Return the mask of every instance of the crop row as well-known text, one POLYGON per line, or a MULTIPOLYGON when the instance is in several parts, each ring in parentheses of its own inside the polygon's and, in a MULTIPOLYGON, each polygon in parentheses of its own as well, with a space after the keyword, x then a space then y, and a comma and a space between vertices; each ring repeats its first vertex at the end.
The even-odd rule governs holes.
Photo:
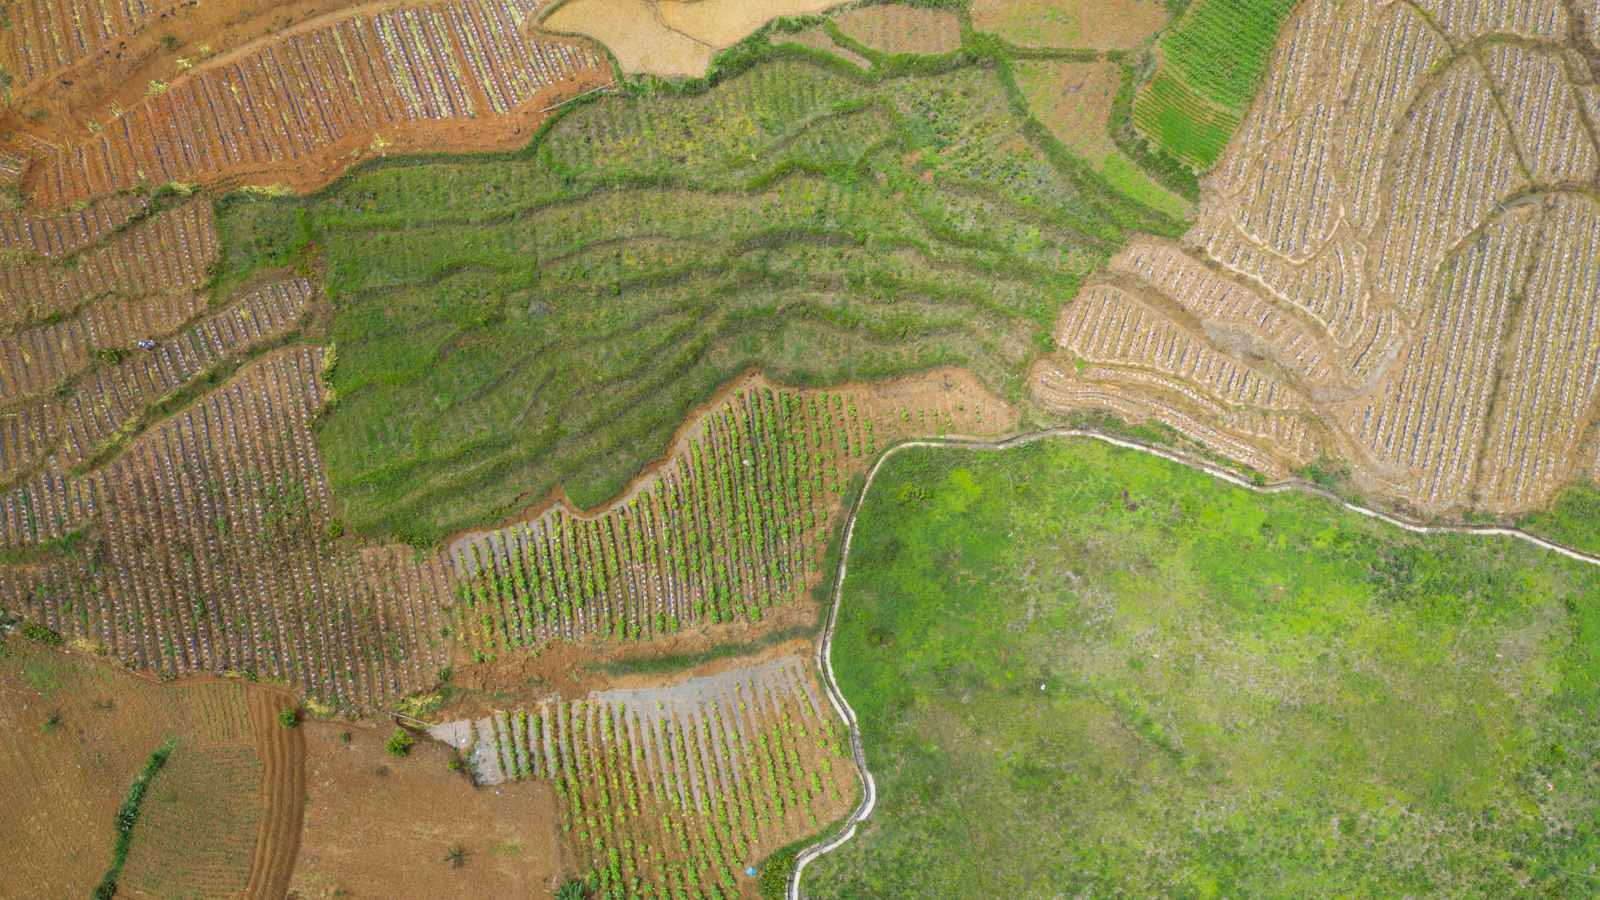
MULTIPOLYGON (((1390 143, 1422 85, 1429 67, 1450 49, 1446 43, 1412 7, 1399 3, 1377 13, 1378 21, 1370 28, 1370 41, 1362 57, 1361 76, 1354 78, 1348 102, 1349 113, 1343 116, 1332 144, 1340 149, 1348 219, 1363 240, 1377 224, 1385 200, 1383 178, 1390 143)), ((1288 124, 1279 122, 1268 127, 1283 128, 1288 124)))
POLYGON ((792 393, 762 388, 739 392, 703 418, 665 473, 610 511, 591 519, 579 518, 558 506, 529 523, 465 537, 451 547, 463 613, 457 617, 475 651, 602 637, 640 639, 677 631, 691 621, 760 621, 764 611, 796 595, 819 565, 818 537, 827 531, 843 488, 891 438, 930 426, 924 409, 914 423, 907 409, 899 417, 863 415, 853 395, 792 393))
POLYGON ((59 444, 58 420, 53 402, 47 399, 40 399, 0 413, 0 483, 5 482, 36 463, 48 452, 59 444))
POLYGON ((227 386, 133 440, 115 461, 85 476, 65 477, 52 465, 39 477, 0 498, 0 534, 10 543, 51 539, 96 517, 87 546, 44 567, 0 567, 0 595, 27 617, 105 648, 132 666, 171 675, 241 671, 290 681, 311 695, 345 707, 368 704, 430 685, 445 662, 438 605, 445 592, 442 558, 387 548, 351 550, 330 538, 329 496, 322 462, 310 422, 322 407, 322 350, 302 347, 277 353, 249 366, 227 386))
POLYGON ((1058 343, 1090 361, 1148 367, 1187 380, 1232 405, 1247 405, 1265 409, 1294 409, 1303 405, 1296 393, 1272 378, 1210 348, 1206 343, 1190 336, 1114 287, 1098 286, 1081 293, 1061 319, 1058 343))
POLYGON ((1502 374, 1503 399, 1486 448, 1484 498, 1499 510, 1524 510, 1544 502, 1566 476, 1566 463, 1573 458, 1600 381, 1600 306, 1593 301, 1600 293, 1600 210, 1591 198, 1559 195, 1541 236, 1540 256, 1520 308, 1520 320, 1510 342, 1510 358, 1502 374))
MULTIPOLYGON (((212 314, 178 336, 137 352, 118 349, 112 356, 133 355, 99 371, 93 381, 70 396, 62 410, 53 399, 41 396, 0 415, 0 480, 8 479, 35 463, 46 453, 62 448, 67 465, 78 465, 109 443, 145 409, 172 394, 228 356, 278 336, 295 326, 314 289, 309 281, 300 279, 280 285, 271 285, 220 312, 212 314)), ((88 365, 87 357, 73 364, 88 365)), ((72 330, 67 326, 45 332, 72 330)), ((56 372, 58 381, 69 373, 56 372)))
POLYGON ((16 89, 85 58, 101 47, 140 30, 164 11, 170 12, 173 7, 143 0, 95 0, 85 3, 60 3, 53 0, 21 0, 7 5, 6 27, 0 30, 0 66, 18 78, 16 89))
POLYGON ((1111 261, 1110 271, 1134 276, 1176 302, 1187 311, 1206 320, 1247 328, 1264 343, 1271 345, 1277 362, 1311 384, 1328 381, 1332 371, 1316 342, 1296 320, 1282 314, 1253 291, 1222 278, 1197 261, 1170 245, 1150 240, 1137 240, 1111 261))
POLYGON ((1286 474, 1283 465, 1258 442, 1252 442, 1232 432, 1213 426, 1160 394, 1139 389, 1138 382, 1131 388, 1108 382, 1104 378, 1138 374, 1132 371, 1093 367, 1084 374, 1098 380, 1086 381, 1074 376, 1053 363, 1043 362, 1033 372, 1036 396, 1047 407, 1063 413, 1097 410, 1110 412, 1127 421, 1152 421, 1169 427, 1204 446, 1212 452, 1263 473, 1286 474))
POLYGON ((122 232, 108 242, 73 258, 70 264, 23 262, 0 264, 0 325, 19 323, 72 312, 108 292, 131 296, 198 288, 208 278, 208 268, 217 260, 219 245, 211 206, 207 203, 191 203, 122 232))
POLYGON ((1183 77, 1200 95, 1226 109, 1243 109, 1248 106, 1257 85, 1266 70, 1280 24, 1298 0, 1200 0, 1188 7, 1187 13, 1161 38, 1160 53, 1163 61, 1181 72, 1183 77))
POLYGON ((1281 257, 1242 239, 1229 222, 1220 222, 1213 219, 1199 224, 1195 232, 1209 257, 1227 268, 1264 283, 1272 293, 1316 317, 1336 343, 1347 346, 1355 342, 1360 334, 1370 331, 1373 315, 1364 290, 1365 276, 1358 255, 1360 251, 1347 232, 1340 234, 1313 259, 1302 265, 1292 265, 1281 257))
POLYGON ((498 30, 492 40, 485 35, 490 25, 508 18, 506 0, 466 1, 446 6, 406 9, 359 16, 275 42, 240 59, 180 80, 158 97, 149 98, 105 126, 102 133, 77 151, 53 152, 39 162, 36 202, 51 206, 153 180, 188 182, 211 179, 226 171, 306 157, 346 138, 366 138, 398 123, 477 116, 474 94, 485 91, 494 105, 527 102, 538 89, 604 66, 601 59, 587 44, 567 39, 532 41, 498 30), (457 21, 469 55, 465 63, 458 57, 450 32, 457 21))
POLYGON ((67 209, 40 215, 26 210, 0 211, 0 249, 49 258, 57 258, 73 254, 98 241, 148 208, 148 200, 140 194, 115 194, 79 209, 67 209))
POLYGON ((1412 498, 1428 507, 1442 508, 1469 501, 1488 418, 1500 340, 1514 295, 1522 291, 1534 238, 1531 208, 1524 208, 1504 220, 1492 222, 1477 241, 1447 267, 1444 282, 1421 329, 1380 394, 1350 411, 1348 432, 1382 462, 1412 474, 1412 498))
POLYGON ((198 322, 186 332, 97 373, 95 379, 67 401, 64 428, 68 436, 64 453, 69 465, 79 465, 100 450, 145 409, 194 380, 227 357, 278 336, 296 326, 314 291, 312 283, 302 278, 280 285, 271 285, 198 322))
POLYGON ((260 799, 263 764, 254 748, 195 748, 179 745, 151 783, 148 801, 142 806, 118 887, 137 896, 180 898, 239 896, 249 878, 263 806, 260 799))
POLYGON ((1510 135, 1477 66, 1459 63, 1444 77, 1442 88, 1419 103, 1401 138, 1400 160, 1389 189, 1381 239, 1374 237, 1371 258, 1372 286, 1376 296, 1413 314, 1419 309, 1446 253, 1483 221, 1504 197, 1527 183, 1518 172, 1510 135))
POLYGON ((1187 165, 1197 170, 1205 170, 1215 162, 1241 121, 1237 114, 1213 106, 1166 70, 1159 71, 1136 95, 1133 110, 1133 120, 1138 130, 1187 165))
MULTIPOLYGON (((530 776, 554 781, 574 854, 600 859, 599 897, 735 897, 738 883, 733 873, 761 860, 772 850, 814 831, 842 808, 850 775, 833 719, 820 716, 822 709, 798 657, 788 657, 764 665, 696 679, 672 688, 595 693, 588 701, 546 703, 531 711, 498 712, 473 724, 473 733, 456 744, 473 744, 469 759, 488 782, 530 776)), ((436 735, 460 735, 465 722, 435 730, 436 735)))
POLYGON ((0 335, 0 397, 11 403, 47 393, 89 366, 96 351, 131 347, 140 341, 168 334, 204 310, 205 298, 191 293, 155 295, 132 301, 109 299, 92 305, 78 316, 61 323, 0 335))
MULTIPOLYGON (((1440 26, 1453 35, 1468 38, 1488 33, 1507 32, 1559 43, 1568 37, 1568 20, 1562 0, 1481 0, 1442 2, 1431 0, 1420 5, 1434 15, 1440 26)), ((1591 12, 1589 23, 1592 29, 1597 29, 1591 12)))
POLYGON ((1589 180, 1596 170, 1597 154, 1593 136, 1584 122, 1578 98, 1564 76, 1559 58, 1530 52, 1524 48, 1507 44, 1494 44, 1487 50, 1487 68, 1498 88, 1497 92, 1505 107, 1532 179, 1544 183, 1589 180))
POLYGON ((252 735, 244 692, 240 683, 235 681, 206 681, 177 685, 170 689, 184 740, 201 744, 232 744, 251 740, 252 735))

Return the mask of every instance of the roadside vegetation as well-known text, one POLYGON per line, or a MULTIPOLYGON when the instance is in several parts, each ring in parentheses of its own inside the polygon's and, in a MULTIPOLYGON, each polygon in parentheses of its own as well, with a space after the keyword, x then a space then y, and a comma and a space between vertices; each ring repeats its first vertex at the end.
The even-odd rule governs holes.
POLYGON ((1087 441, 1058 441, 1002 452, 908 449, 882 469, 859 514, 833 654, 840 687, 857 712, 880 803, 858 836, 805 871, 811 897, 881 896, 970 897, 977 886, 994 896, 1306 897, 1586 897, 1600 866, 1594 823, 1600 807, 1600 732, 1591 713, 1600 701, 1600 571, 1508 538, 1407 535, 1310 496, 1251 494, 1169 462, 1087 441))

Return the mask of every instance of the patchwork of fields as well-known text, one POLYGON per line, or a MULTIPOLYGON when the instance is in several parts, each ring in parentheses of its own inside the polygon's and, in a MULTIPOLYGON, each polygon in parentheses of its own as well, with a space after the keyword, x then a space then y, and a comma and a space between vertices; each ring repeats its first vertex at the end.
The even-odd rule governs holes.
MULTIPOLYGON (((859 779, 810 661, 846 515, 883 450, 919 436, 1009 434, 1072 420, 1174 444, 1268 480, 1311 478, 1414 518, 1515 519, 1570 543, 1599 547, 1600 11, 1591 0, 983 0, 826 6, 814 0, 410 0, 389 4, 263 0, 176 3, 0 3, 0 715, 11 731, 0 831, 25 857, 0 877, 0 894, 179 898, 532 895, 585 875, 596 897, 773 897, 799 846, 853 808, 859 779)), ((1007 862, 1007 897, 1048 882, 1099 895, 1271 894, 1254 860, 1283 860, 1299 893, 1496 895, 1594 868, 1587 747, 1587 577, 1514 549, 1425 548, 1282 503, 1249 508, 1119 456, 1120 483, 1072 452, 1036 449, 1004 463, 895 462, 861 518, 839 682, 861 703, 868 750, 887 772, 881 818, 806 876, 816 897, 894 891, 963 896, 976 855, 1007 862), (1253 777, 1312 778, 1243 735, 1252 716, 1355 789, 1286 807, 1239 787, 1253 777), (1306 717, 1315 683, 1359 708, 1306 717), (1487 769, 1469 747, 1492 746, 1522 775, 1487 769), (1248 707, 1225 709, 1210 691, 1222 682, 1248 707), (961 630, 915 605, 939 597, 961 630), (1463 837, 1471 809, 1500 817, 1463 837)))

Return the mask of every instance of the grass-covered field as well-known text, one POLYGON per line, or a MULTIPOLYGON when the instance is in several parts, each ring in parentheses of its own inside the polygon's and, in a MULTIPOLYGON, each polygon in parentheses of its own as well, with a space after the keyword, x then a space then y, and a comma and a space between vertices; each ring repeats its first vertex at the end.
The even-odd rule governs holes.
POLYGON ((1239 123, 1269 65, 1278 30, 1297 0, 1195 0, 1158 42, 1161 69, 1140 90, 1134 102, 1133 120, 1139 131, 1161 149, 1199 172, 1212 166, 1239 123))
POLYGON ((760 33, 723 65, 724 80, 704 92, 648 88, 576 106, 556 120, 526 152, 509 157, 409 160, 362 171, 311 198, 233 202, 221 209, 224 284, 266 264, 321 267, 336 308, 338 405, 321 430, 331 477, 349 527, 427 540, 527 505, 561 483, 580 507, 603 501, 661 452, 689 409, 749 365, 785 381, 812 384, 887 377, 947 363, 967 366, 1001 395, 1020 396, 1027 362, 1048 345, 1050 324, 1086 272, 1135 229, 1177 235, 1182 224, 1120 191, 1030 117, 1004 52, 969 34, 966 48, 940 57, 876 56, 874 74, 794 45, 776 48, 760 33))
POLYGON ((1600 725, 1600 572, 1509 539, 1410 536, 1313 498, 1255 495, 1158 459, 1085 441, 1040 443, 1013 451, 909 450, 889 463, 862 502, 833 657, 841 688, 858 713, 880 803, 856 838, 805 871, 809 896, 1281 898, 1447 898, 1589 897, 1600 871, 1600 725))

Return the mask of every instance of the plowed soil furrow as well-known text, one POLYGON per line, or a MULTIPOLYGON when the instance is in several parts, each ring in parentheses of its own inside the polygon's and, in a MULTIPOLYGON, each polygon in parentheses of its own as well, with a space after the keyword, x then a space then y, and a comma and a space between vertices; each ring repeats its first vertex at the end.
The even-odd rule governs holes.
POLYGON ((269 690, 250 691, 248 702, 251 725, 263 766, 261 789, 263 812, 245 896, 257 900, 279 900, 286 896, 295 860, 298 855, 304 812, 306 750, 304 732, 301 728, 283 728, 276 720, 278 713, 292 702, 288 695, 269 690))

